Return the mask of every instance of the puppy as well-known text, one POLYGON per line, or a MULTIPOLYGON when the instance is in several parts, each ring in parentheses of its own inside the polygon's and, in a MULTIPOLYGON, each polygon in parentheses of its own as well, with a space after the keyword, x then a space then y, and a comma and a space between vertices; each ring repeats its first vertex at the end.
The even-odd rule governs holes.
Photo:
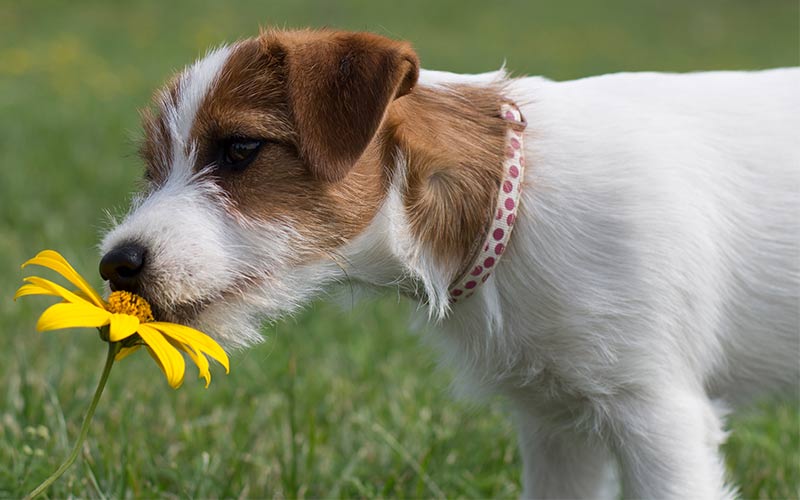
POLYGON ((443 355, 461 369, 460 382, 471 392, 504 394, 515 410, 519 431, 525 497, 574 498, 613 495, 616 468, 626 497, 717 498, 734 496, 717 446, 724 440, 724 409, 765 393, 799 388, 800 191, 800 69, 686 74, 629 73, 558 83, 542 78, 510 78, 502 71, 472 76, 421 70, 411 45, 366 33, 303 30, 271 32, 212 51, 170 81, 144 113, 146 184, 127 216, 103 238, 101 273, 113 289, 128 289, 148 298, 160 319, 193 324, 233 348, 258 343, 260 322, 292 313, 313 298, 345 283, 365 289, 395 289, 419 302, 437 328, 443 355))

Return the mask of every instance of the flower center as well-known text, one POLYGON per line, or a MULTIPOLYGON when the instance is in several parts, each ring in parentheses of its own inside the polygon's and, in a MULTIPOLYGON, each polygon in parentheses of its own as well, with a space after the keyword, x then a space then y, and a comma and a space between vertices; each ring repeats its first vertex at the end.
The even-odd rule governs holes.
POLYGON ((154 320, 151 308, 148 302, 140 296, 127 291, 115 291, 110 294, 107 300, 107 311, 114 313, 125 314, 136 317, 142 322, 150 322, 154 320))

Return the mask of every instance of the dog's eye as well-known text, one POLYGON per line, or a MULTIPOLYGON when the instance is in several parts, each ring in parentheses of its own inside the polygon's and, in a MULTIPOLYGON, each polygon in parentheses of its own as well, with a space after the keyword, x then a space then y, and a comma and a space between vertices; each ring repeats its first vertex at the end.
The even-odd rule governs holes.
POLYGON ((222 142, 221 147, 219 163, 220 167, 236 171, 242 170, 254 160, 265 141, 255 139, 243 138, 231 138, 222 142))

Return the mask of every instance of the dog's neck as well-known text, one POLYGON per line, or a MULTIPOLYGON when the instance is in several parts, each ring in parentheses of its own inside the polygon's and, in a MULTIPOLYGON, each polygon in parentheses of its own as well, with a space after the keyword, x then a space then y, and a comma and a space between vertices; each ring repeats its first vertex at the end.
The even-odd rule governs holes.
POLYGON ((451 302, 456 303, 470 298, 491 275, 505 252, 515 225, 524 175, 524 130, 526 123, 518 106, 513 103, 504 103, 499 114, 509 123, 506 133, 506 146, 503 163, 503 179, 498 191, 497 202, 493 208, 488 234, 484 235, 479 247, 474 252, 470 263, 453 283, 449 291, 451 302))
POLYGON ((453 85, 439 88, 421 87, 395 103, 387 119, 387 124, 393 131, 394 140, 405 161, 405 180, 403 200, 412 236, 428 249, 435 261, 455 277, 467 264, 489 223, 503 174, 502 169, 507 125, 498 115, 503 100, 499 88, 453 85))
MULTIPOLYGON (((496 210, 498 195, 504 176, 504 163, 508 141, 509 122, 500 115, 505 102, 502 84, 477 85, 453 83, 448 85, 421 86, 394 102, 388 111, 381 140, 395 151, 398 167, 393 174, 392 184, 397 186, 409 238, 414 242, 413 259, 425 260, 427 269, 435 268, 439 288, 444 287, 445 296, 450 284, 472 266, 476 254, 480 251, 496 210)), ((432 301, 430 287, 425 285, 428 302, 442 302, 444 297, 432 301)))

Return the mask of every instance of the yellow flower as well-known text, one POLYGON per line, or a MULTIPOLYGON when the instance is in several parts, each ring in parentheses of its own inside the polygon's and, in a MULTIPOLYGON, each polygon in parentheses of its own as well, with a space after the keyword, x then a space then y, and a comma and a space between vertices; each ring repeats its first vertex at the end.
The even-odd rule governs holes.
POLYGON ((122 342, 122 347, 116 357, 118 361, 145 345, 164 373, 169 384, 176 389, 183 383, 185 368, 184 360, 179 350, 187 353, 198 367, 200 377, 205 378, 207 388, 211 379, 207 355, 221 363, 229 373, 229 360, 222 348, 212 339, 203 333, 187 326, 165 322, 154 321, 150 306, 143 298, 126 291, 115 291, 105 300, 89 285, 59 253, 51 250, 44 250, 21 266, 36 265, 48 268, 60 274, 79 290, 70 291, 51 281, 33 276, 23 279, 27 283, 18 289, 14 298, 30 295, 48 295, 60 297, 63 301, 51 306, 43 312, 37 323, 37 330, 43 331, 77 327, 108 327, 108 341, 113 342, 122 342))

